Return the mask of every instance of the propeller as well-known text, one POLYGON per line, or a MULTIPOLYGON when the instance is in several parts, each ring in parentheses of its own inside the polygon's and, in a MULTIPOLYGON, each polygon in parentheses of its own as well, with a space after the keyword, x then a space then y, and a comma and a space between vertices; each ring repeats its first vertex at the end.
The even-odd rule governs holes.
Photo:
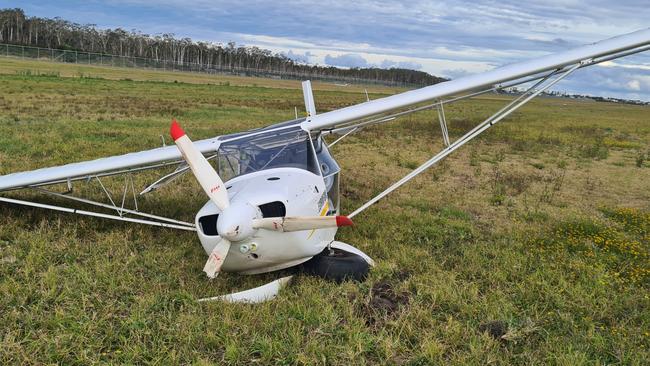
MULTIPOLYGON (((212 202, 223 212, 230 206, 228 195, 224 183, 201 152, 197 149, 174 118, 170 128, 170 133, 185 160, 199 183, 212 202)), ((209 278, 215 278, 218 274, 232 243, 226 238, 221 235, 221 239, 213 249, 203 269, 209 278)))
POLYGON ((217 223, 217 231, 221 239, 213 249, 203 269, 209 278, 215 278, 218 274, 230 249, 231 243, 243 240, 253 235, 257 229, 263 229, 284 232, 319 229, 353 225, 352 221, 345 216, 285 217, 257 218, 258 209, 247 203, 236 202, 231 206, 226 188, 221 178, 208 161, 196 147, 174 119, 170 128, 171 136, 200 185, 210 199, 221 211, 217 223))

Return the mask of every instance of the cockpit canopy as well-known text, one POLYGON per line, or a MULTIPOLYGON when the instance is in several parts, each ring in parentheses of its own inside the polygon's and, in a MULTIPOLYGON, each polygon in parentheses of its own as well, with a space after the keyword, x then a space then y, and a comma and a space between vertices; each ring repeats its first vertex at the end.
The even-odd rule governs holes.
POLYGON ((300 123, 304 119, 299 119, 244 134, 228 135, 219 138, 222 142, 218 151, 217 160, 217 166, 219 174, 224 181, 242 175, 267 169, 285 167, 293 167, 309 171, 317 175, 327 176, 340 170, 330 155, 320 138, 316 138, 312 144, 309 134, 300 128, 300 123))

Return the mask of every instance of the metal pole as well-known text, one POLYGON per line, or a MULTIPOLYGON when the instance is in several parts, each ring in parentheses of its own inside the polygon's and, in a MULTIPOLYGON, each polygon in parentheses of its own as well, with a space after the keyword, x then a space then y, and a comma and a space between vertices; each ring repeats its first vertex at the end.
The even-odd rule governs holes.
POLYGON ((331 147, 352 133, 358 130, 361 127, 353 127, 355 128, 351 128, 350 131, 349 131, 342 136, 337 139, 330 144, 329 143, 328 147, 331 147))
POLYGON ((140 212, 136 210, 132 210, 124 208, 119 208, 113 205, 110 205, 81 198, 72 196, 50 191, 45 189, 39 188, 34 188, 34 189, 43 193, 52 195, 58 197, 72 200, 88 204, 110 209, 115 210, 118 212, 125 213, 142 216, 153 219, 182 225, 190 227, 195 227, 195 225, 190 223, 185 222, 164 217, 140 212))
POLYGON ((441 103, 440 103, 437 108, 440 125, 443 138, 443 143, 444 141, 445 146, 449 147, 450 143, 449 139, 444 110, 443 104, 441 103))
POLYGON ((0 197, 0 201, 10 203, 27 206, 48 209, 56 211, 78 214, 88 216, 135 223, 150 225, 154 226, 170 228, 189 231, 196 231, 196 228, 185 226, 163 223, 145 220, 130 218, 116 216, 69 208, 32 202, 0 197))

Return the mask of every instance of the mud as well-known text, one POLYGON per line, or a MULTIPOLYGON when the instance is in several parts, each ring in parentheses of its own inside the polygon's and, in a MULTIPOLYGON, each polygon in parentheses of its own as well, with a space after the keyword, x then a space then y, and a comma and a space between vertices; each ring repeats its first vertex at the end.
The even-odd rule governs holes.
POLYGON ((382 281, 377 283, 371 288, 368 301, 362 306, 360 311, 366 321, 369 325, 381 323, 394 318, 399 314, 400 310, 408 304, 410 299, 409 294, 405 292, 396 291, 391 283, 386 281, 382 281))
POLYGON ((487 322, 480 324, 478 328, 480 332, 486 332, 495 339, 499 340, 503 340, 503 336, 507 333, 508 329, 508 325, 506 322, 499 320, 487 322))

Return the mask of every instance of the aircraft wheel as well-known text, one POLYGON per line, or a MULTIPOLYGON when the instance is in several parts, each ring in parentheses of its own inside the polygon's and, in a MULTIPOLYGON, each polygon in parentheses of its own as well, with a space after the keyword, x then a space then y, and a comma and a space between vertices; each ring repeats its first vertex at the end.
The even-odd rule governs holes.
POLYGON ((325 247, 325 250, 308 261, 302 264, 302 268, 305 273, 316 276, 339 283, 345 280, 363 281, 367 276, 369 269, 369 265, 361 256, 338 249, 332 248, 331 250, 325 247))

